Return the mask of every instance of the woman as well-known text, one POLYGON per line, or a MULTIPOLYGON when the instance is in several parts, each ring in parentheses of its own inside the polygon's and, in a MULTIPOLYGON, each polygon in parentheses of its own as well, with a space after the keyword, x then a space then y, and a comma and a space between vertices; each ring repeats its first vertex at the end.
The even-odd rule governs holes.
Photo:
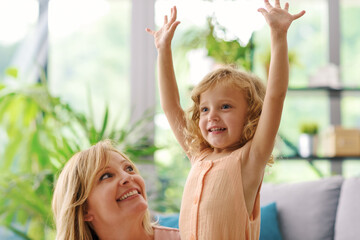
POLYGON ((57 232, 56 237, 57 240, 125 239, 138 240, 151 239, 158 240, 167 239, 169 240, 180 239, 178 230, 153 225, 150 220, 144 181, 138 170, 128 157, 113 147, 110 141, 102 141, 86 150, 82 151, 76 154, 68 161, 60 175, 55 188, 52 205, 55 218, 57 232))

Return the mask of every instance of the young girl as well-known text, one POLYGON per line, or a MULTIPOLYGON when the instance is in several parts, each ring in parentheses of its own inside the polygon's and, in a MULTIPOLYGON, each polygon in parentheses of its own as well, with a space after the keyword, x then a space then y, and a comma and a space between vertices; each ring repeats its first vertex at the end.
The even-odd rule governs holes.
POLYGON ((220 68, 208 74, 192 92, 193 105, 190 109, 188 119, 180 105, 179 96, 172 61, 171 43, 175 30, 179 23, 176 19, 177 15, 176 7, 172 7, 170 20, 165 16, 163 27, 159 31, 145 30, 154 36, 156 47, 158 51, 158 69, 161 104, 176 138, 189 157, 192 165, 184 190, 180 214, 180 229, 181 239, 199 239, 203 240, 234 239, 259 239, 260 221, 260 210, 259 195, 265 167, 271 156, 282 113, 283 104, 287 90, 289 75, 287 41, 287 32, 292 21, 304 15, 304 11, 294 15, 288 13, 289 3, 281 8, 279 0, 275 0, 274 6, 265 0, 265 8, 257 10, 262 13, 271 29, 271 50, 272 56, 266 90, 259 79, 251 74, 243 72, 227 67, 220 68))

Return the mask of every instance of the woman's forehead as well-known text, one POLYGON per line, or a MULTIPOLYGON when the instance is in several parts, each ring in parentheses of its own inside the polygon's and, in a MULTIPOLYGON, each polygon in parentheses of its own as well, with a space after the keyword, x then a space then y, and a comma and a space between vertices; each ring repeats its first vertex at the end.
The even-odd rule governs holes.
POLYGON ((109 151, 107 155, 108 159, 108 163, 113 162, 122 163, 120 164, 125 163, 129 163, 131 162, 119 153, 114 151, 109 151))

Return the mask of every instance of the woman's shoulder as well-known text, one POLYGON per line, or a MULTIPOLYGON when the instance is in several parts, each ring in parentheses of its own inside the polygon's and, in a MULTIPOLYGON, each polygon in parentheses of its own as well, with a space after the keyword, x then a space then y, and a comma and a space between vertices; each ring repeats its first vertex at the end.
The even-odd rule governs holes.
POLYGON ((154 240, 180 240, 180 234, 178 229, 166 227, 160 226, 153 226, 154 232, 154 240))

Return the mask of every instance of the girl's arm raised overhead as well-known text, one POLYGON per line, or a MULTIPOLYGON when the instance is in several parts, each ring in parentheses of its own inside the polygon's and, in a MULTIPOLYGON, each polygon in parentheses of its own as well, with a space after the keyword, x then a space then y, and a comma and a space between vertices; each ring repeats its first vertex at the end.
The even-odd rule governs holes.
POLYGON ((177 15, 177 10, 175 6, 171 10, 171 15, 169 21, 167 16, 164 17, 164 24, 157 32, 147 28, 146 31, 154 36, 155 45, 158 51, 158 73, 160 93, 160 100, 162 108, 167 118, 173 132, 178 141, 187 154, 188 152, 188 148, 185 143, 184 129, 186 126, 185 114, 180 104, 180 98, 174 71, 171 47, 171 43, 176 29, 180 22, 176 21, 177 15))
POLYGON ((283 105, 287 90, 289 77, 289 62, 288 57, 287 34, 289 28, 292 22, 305 14, 305 11, 301 11, 300 13, 293 15, 288 12, 289 6, 287 2, 283 8, 281 8, 279 0, 275 0, 275 6, 271 5, 268 0, 265 0, 265 9, 261 7, 258 11, 262 13, 271 30, 271 59, 266 91, 262 112, 257 129, 251 144, 249 151, 249 161, 263 168, 266 164, 273 150, 275 139, 280 123, 282 113, 283 105))

